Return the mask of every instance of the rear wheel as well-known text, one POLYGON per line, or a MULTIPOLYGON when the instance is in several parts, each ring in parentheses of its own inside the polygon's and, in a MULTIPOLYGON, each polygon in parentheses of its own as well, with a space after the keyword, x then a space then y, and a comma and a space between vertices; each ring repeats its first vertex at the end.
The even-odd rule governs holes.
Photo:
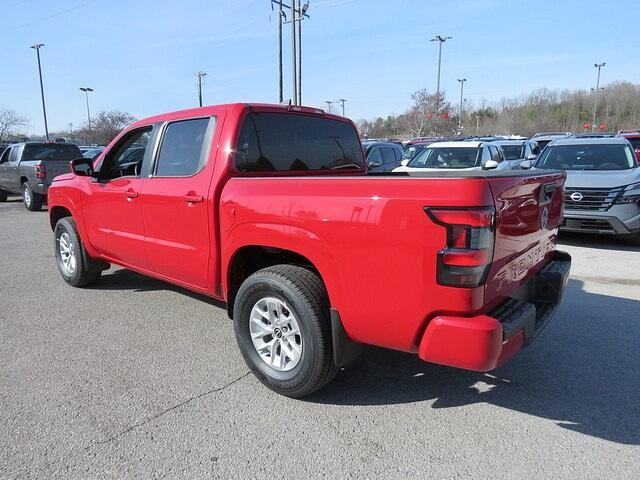
POLYGON ((247 278, 241 286, 236 296, 234 306, 234 323, 236 339, 246 363, 259 380, 269 388, 282 395, 297 398, 313 393, 331 380, 337 371, 333 361, 329 315, 329 302, 323 283, 316 274, 304 268, 290 265, 275 265, 258 271, 247 278))
POLYGON ((24 204, 27 209, 31 211, 37 211, 41 210, 44 200, 44 196, 40 194, 35 193, 28 182, 24 182, 22 186, 22 195, 24 204))
POLYGON ((93 283, 100 277, 102 269, 103 263, 90 257, 86 252, 82 244, 78 235, 74 220, 70 217, 64 217, 57 222, 54 231, 54 252, 58 269, 65 281, 70 284, 77 287, 82 287, 93 283))
POLYGON ((4 191, 5 190, 0 190, 0 202, 6 202, 8 197, 8 192, 4 191))

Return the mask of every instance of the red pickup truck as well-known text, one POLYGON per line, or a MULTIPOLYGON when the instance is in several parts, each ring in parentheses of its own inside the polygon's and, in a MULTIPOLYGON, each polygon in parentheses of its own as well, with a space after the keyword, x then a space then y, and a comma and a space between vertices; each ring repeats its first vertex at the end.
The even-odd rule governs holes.
POLYGON ((531 342, 546 324, 562 296, 570 268, 570 256, 555 249, 557 230, 563 214, 564 172, 491 171, 367 174, 360 142, 352 121, 308 107, 255 104, 231 104, 180 111, 138 121, 124 130, 95 161, 80 159, 71 162, 71 173, 56 177, 48 192, 50 223, 55 235, 55 255, 61 276, 71 285, 84 286, 96 281, 111 262, 226 302, 240 350, 252 371, 268 387, 291 398, 307 395, 324 385, 367 344, 416 353, 424 361, 479 371, 493 370, 531 342))

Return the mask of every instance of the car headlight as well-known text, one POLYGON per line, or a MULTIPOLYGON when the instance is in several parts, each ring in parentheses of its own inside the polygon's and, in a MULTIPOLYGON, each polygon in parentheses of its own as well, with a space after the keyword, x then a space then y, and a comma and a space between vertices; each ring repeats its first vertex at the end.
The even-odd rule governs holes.
POLYGON ((640 182, 633 184, 627 186, 619 197, 615 200, 614 204, 627 204, 640 203, 640 182))

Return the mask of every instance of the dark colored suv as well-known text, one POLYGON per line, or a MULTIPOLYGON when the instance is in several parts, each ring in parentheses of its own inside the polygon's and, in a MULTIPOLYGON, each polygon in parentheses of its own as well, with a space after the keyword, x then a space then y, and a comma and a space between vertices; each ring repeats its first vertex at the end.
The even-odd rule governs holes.
POLYGON ((383 172, 389 172, 400 165, 404 157, 402 147, 396 143, 385 141, 376 141, 374 142, 363 142, 363 148, 365 153, 368 171, 372 173, 383 172))

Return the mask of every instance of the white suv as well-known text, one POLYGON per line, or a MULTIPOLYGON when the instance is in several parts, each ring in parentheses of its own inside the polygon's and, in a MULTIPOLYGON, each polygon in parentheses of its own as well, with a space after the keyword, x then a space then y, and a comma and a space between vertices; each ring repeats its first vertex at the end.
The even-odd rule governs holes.
POLYGON ((409 160, 403 160, 401 166, 394 169, 393 172, 413 172, 440 171, 444 169, 469 170, 510 169, 509 161, 505 161, 504 154, 499 144, 495 142, 479 141, 454 141, 452 142, 439 142, 431 144, 409 160))

